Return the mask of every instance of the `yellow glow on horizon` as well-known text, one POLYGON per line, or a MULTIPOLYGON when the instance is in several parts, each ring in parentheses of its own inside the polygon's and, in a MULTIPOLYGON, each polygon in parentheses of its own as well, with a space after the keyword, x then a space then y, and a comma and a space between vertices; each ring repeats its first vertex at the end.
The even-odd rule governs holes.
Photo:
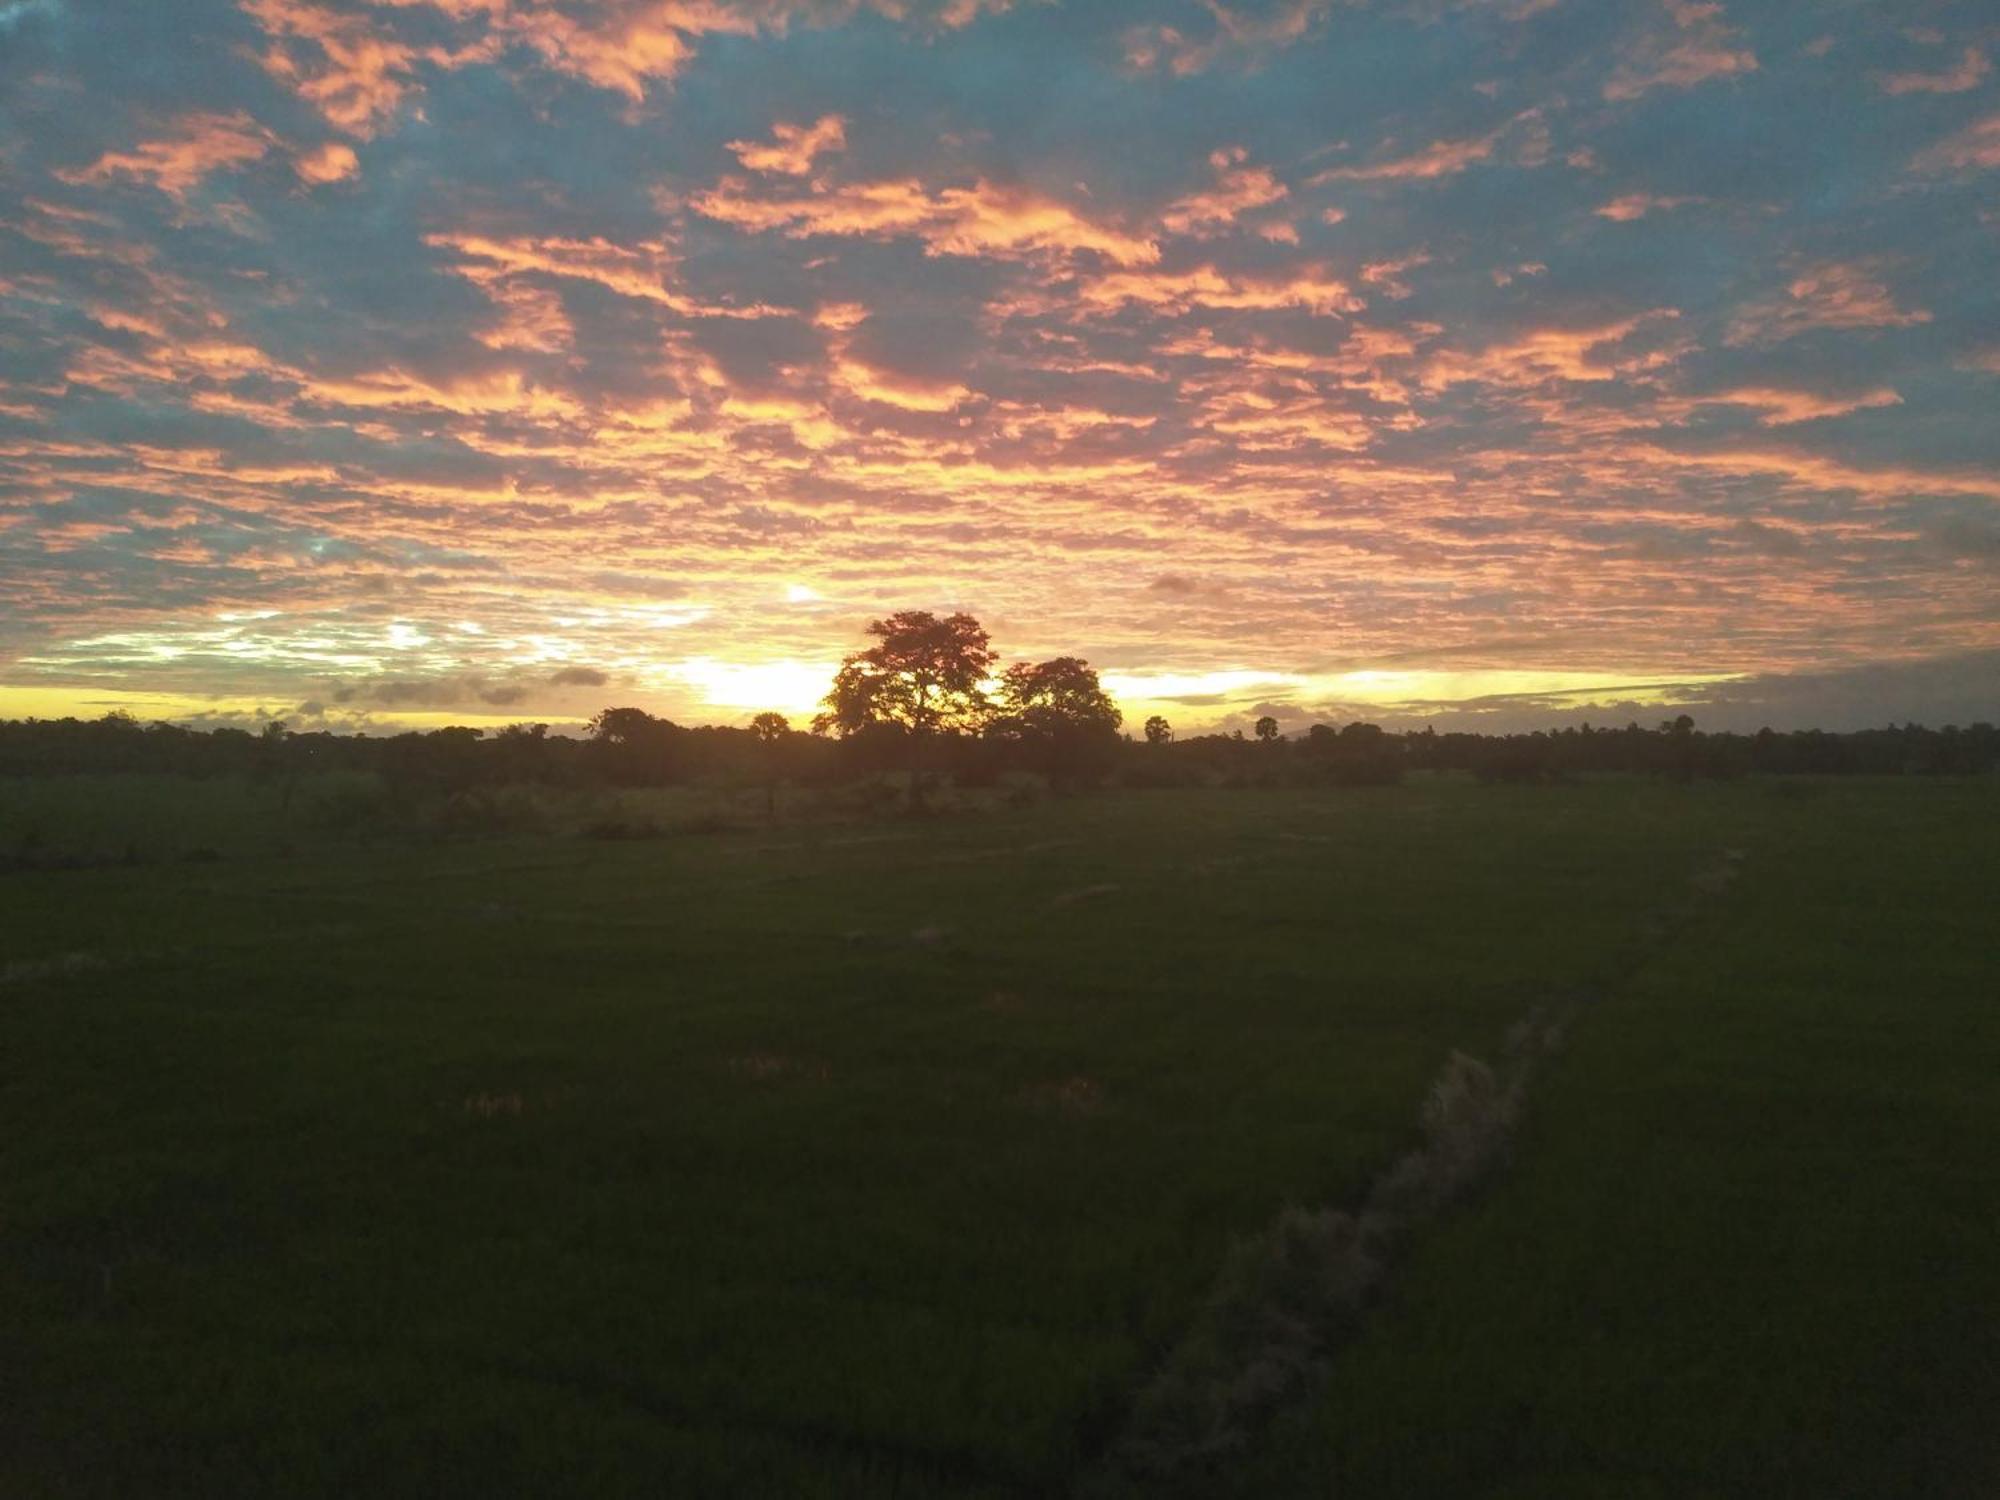
POLYGON ((662 683, 691 687, 708 706, 746 711, 773 711, 794 715, 813 713, 827 692, 838 663, 787 660, 747 663, 696 657, 658 670, 662 683))
MULTIPOLYGON (((1457 670, 1373 668, 1321 675, 1237 668, 1202 671, 1105 671, 1101 678, 1133 733, 1145 718, 1160 713, 1185 732, 1197 732, 1273 704, 1291 720, 1375 714, 1385 718, 1426 719, 1489 700, 1517 699, 1573 709, 1619 705, 1666 706, 1686 699, 1688 689, 1739 679, 1740 674, 1485 668, 1457 670)), ((257 720, 287 717, 295 728, 390 731, 461 725, 491 729, 529 720, 566 728, 586 721, 569 692, 564 710, 551 712, 529 700, 501 712, 484 707, 422 709, 331 703, 323 719, 300 719, 298 697, 329 696, 323 686, 262 696, 149 690, 97 684, 0 684, 0 718, 95 718, 120 710, 143 720, 257 720)), ((819 707, 838 666, 834 660, 731 661, 711 656, 645 665, 602 689, 602 703, 630 702, 682 722, 740 722, 753 712, 774 711, 788 715, 799 729, 819 707)), ((564 660, 572 652, 534 652, 539 661, 564 660)))
POLYGON ((397 709, 344 712, 337 705, 323 723, 297 715, 294 694, 265 696, 227 695, 218 696, 85 685, 51 686, 0 683, 0 719, 97 719, 114 712, 125 712, 143 723, 158 721, 184 722, 212 718, 231 720, 281 719, 299 731, 324 728, 343 733, 362 726, 378 731, 427 730, 457 725, 492 730, 523 721, 546 722, 553 727, 583 724, 586 718, 572 714, 459 710, 397 709))
POLYGON ((1371 709, 1400 716, 1442 712, 1484 699, 1562 699, 1570 707, 1623 703, 1651 705, 1674 703, 1687 688, 1735 680, 1742 674, 1696 674, 1668 671, 1599 671, 1480 668, 1457 670, 1413 669, 1364 669, 1332 674, 1303 674, 1236 669, 1201 672, 1104 672, 1102 680, 1130 721, 1156 713, 1198 727, 1241 713, 1265 700, 1292 705, 1308 715, 1324 704, 1337 709, 1371 709))

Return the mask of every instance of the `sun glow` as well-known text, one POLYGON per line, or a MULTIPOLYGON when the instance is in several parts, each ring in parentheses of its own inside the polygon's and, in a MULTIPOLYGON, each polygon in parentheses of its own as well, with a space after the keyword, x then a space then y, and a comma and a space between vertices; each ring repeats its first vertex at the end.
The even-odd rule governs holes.
POLYGON ((827 691, 837 666, 834 662, 806 662, 791 660, 744 663, 697 657, 660 668, 655 672, 661 686, 693 689, 701 703, 716 708, 743 711, 775 711, 792 715, 810 715, 827 691))

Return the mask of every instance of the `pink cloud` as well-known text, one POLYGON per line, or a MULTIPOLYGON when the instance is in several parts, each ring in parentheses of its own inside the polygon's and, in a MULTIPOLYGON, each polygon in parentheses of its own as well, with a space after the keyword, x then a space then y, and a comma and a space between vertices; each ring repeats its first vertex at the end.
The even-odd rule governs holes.
POLYGON ((1644 372, 1672 359, 1672 353, 1653 350, 1621 353, 1617 347, 1645 324, 1679 317, 1677 309, 1656 308, 1611 322, 1577 327, 1541 327, 1473 352, 1441 350, 1427 360, 1421 374, 1422 383, 1431 390, 1468 382, 1513 386, 1536 386, 1550 380, 1604 382, 1644 372))
POLYGON ((1877 276, 1875 267, 1867 262, 1835 263, 1817 265, 1795 275, 1782 296, 1748 304, 1739 309, 1725 336, 1729 344, 1776 343, 1815 329, 1857 329, 1914 326, 1932 321, 1929 310, 1899 308, 1890 289, 1877 276))
POLYGON ((1695 405, 1737 405, 1756 410, 1760 426, 1790 425, 1844 415, 1861 410, 1882 408, 1901 404, 1901 395, 1892 388, 1878 387, 1850 396, 1830 395, 1799 389, 1764 387, 1742 387, 1693 398, 1695 405))
POLYGON ((1211 266, 1199 266, 1183 272, 1141 271, 1110 273, 1084 283, 1080 292, 1084 306, 1109 310, 1133 303, 1177 315, 1198 307, 1229 310, 1297 309, 1324 315, 1355 312, 1366 306, 1344 282, 1332 276, 1324 266, 1311 266, 1267 276, 1231 275, 1211 266))
POLYGON ((1318 185, 1327 181, 1431 180, 1456 174, 1493 156, 1501 134, 1496 131, 1480 137, 1456 140, 1439 140, 1418 151, 1369 164, 1332 168, 1318 174, 1309 181, 1309 185, 1318 185))
POLYGON ((1651 213, 1667 211, 1703 200, 1694 197, 1657 195, 1640 192, 1622 195, 1607 202, 1593 211, 1597 216, 1618 222, 1628 222, 1640 219, 1651 213))
POLYGON ((1267 168, 1245 165, 1247 153, 1241 147, 1214 151, 1209 159, 1217 178, 1214 187, 1176 199, 1161 216, 1162 227, 1173 233, 1204 237, 1232 226, 1242 214, 1279 202, 1288 196, 1288 189, 1267 168))
POLYGON ((1304 39, 1331 7, 1330 0, 1282 0, 1262 16, 1212 0, 1202 0, 1215 25, 1208 37, 1199 40, 1173 25, 1140 25, 1127 30, 1123 39, 1125 60, 1134 70, 1149 71, 1162 67, 1180 77, 1203 72, 1225 58, 1254 58, 1304 39))
MULTIPOLYGON (((651 240, 622 244, 600 236, 584 239, 547 236, 512 236, 465 231, 434 233, 425 237, 426 244, 455 253, 459 260, 451 269, 493 294, 496 283, 525 274, 592 282, 623 296, 659 304, 689 317, 754 318, 785 315, 785 310, 762 304, 718 305, 687 295, 672 285, 673 258, 664 241, 651 240)), ((536 315, 545 328, 554 326, 545 313, 536 315)))
POLYGON ((99 184, 119 177, 141 181, 178 200, 184 197, 212 173, 239 168, 263 157, 277 142, 276 136, 241 110, 230 113, 194 112, 179 117, 168 134, 125 151, 107 152, 85 168, 56 171, 58 179, 74 184, 99 184))
POLYGON ((938 17, 939 24, 947 29, 959 29, 971 25, 983 14, 1005 15, 1012 7, 1012 0, 947 0, 938 17))
POLYGON ((1912 164, 1919 171, 1934 173, 1952 170, 1979 170, 2000 167, 2000 113, 1977 120, 1918 155, 1912 164))
POLYGON ((319 111, 329 123, 355 136, 369 137, 394 113, 409 86, 418 54, 357 15, 344 14, 306 0, 241 0, 242 7, 274 41, 260 59, 266 71, 319 111))
POLYGON ((375 11, 358 11, 312 0, 239 0, 272 41, 260 59, 267 72, 312 105, 333 125, 357 137, 373 136, 420 83, 419 66, 451 69, 494 60, 511 47, 536 55, 548 69, 641 102, 652 82, 674 77, 693 56, 698 38, 715 33, 750 34, 783 27, 796 12, 811 19, 822 14, 807 0, 762 0, 736 6, 710 0, 606 0, 580 9, 538 0, 377 0, 375 11), (463 46, 413 45, 393 31, 395 12, 428 9, 465 28, 471 39, 463 46))
POLYGON ((1360 274, 1364 282, 1381 290, 1384 295, 1396 300, 1404 299, 1412 295, 1412 289, 1403 278, 1403 272, 1432 263, 1432 256, 1421 248, 1403 256, 1367 263, 1360 274))
POLYGON ((793 196, 762 196, 745 181, 729 178, 690 199, 690 207, 704 216, 754 232, 775 230, 794 238, 816 235, 922 239, 931 254, 1014 257, 1026 254, 1091 252, 1124 266, 1156 262, 1160 251, 1153 241, 1089 219, 1066 205, 1025 189, 1005 187, 983 180, 934 192, 913 178, 834 185, 815 183, 809 193, 793 196))
POLYGON ((1759 64, 1752 50, 1738 45, 1739 33, 1725 23, 1720 3, 1699 3, 1695 0, 1663 0, 1672 24, 1671 30, 1648 31, 1615 70, 1601 91, 1607 100, 1631 100, 1657 88, 1689 88, 1711 80, 1756 71, 1759 64))
POLYGON ((359 170, 358 157, 352 148, 341 142, 328 142, 294 157, 293 168, 302 181, 316 186, 346 180, 357 175, 359 170))
POLYGON ((1910 71, 1880 75, 1877 85, 1886 93, 1893 95, 1916 93, 1954 94, 1976 88, 1991 70, 1989 61, 1980 49, 1968 46, 1954 66, 1935 72, 1910 71))
POLYGON ((948 381, 922 381, 900 373, 879 369, 850 356, 837 359, 833 371, 834 382, 854 396, 915 411, 940 413, 949 411, 973 394, 964 384, 948 381))
POLYGON ((1893 466, 1864 467, 1796 449, 1747 448, 1684 452, 1644 444, 1633 454, 1647 463, 1747 475, 1771 475, 1811 490, 1829 491, 1850 490, 1870 498, 1882 499, 1931 494, 1954 494, 2000 499, 2000 479, 1989 475, 1893 466))
POLYGON ((727 145, 745 168, 755 171, 803 176, 811 171, 815 158, 821 154, 843 150, 846 144, 844 118, 829 113, 808 126, 779 122, 773 125, 773 142, 733 141, 727 145))

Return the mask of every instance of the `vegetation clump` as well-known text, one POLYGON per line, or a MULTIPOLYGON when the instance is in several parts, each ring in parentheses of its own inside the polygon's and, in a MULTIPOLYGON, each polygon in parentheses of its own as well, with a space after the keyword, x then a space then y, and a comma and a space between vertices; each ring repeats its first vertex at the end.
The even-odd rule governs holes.
POLYGON ((1505 1158, 1535 1059, 1560 1045, 1564 1022, 1539 1010, 1511 1029, 1501 1070, 1454 1050, 1426 1094, 1419 1115, 1421 1142, 1374 1181, 1357 1212, 1287 1205, 1263 1232, 1234 1244, 1200 1315, 1139 1396, 1111 1456, 1114 1469, 1153 1488, 1198 1490, 1220 1461, 1245 1448, 1274 1413, 1309 1387, 1333 1350, 1351 1335, 1394 1260, 1416 1230, 1471 1194, 1505 1158))

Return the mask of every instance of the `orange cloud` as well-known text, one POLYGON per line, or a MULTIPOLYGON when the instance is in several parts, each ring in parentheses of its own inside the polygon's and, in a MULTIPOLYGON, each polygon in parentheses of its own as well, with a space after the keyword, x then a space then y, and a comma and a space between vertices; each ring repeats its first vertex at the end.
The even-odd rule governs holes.
POLYGON ((1930 311, 1897 307, 1893 295, 1865 262, 1822 264, 1801 273, 1789 284, 1783 297, 1748 304, 1739 310, 1724 338, 1732 345, 1779 342, 1812 330, 1899 327, 1931 322, 1930 311))
POLYGON ((973 23, 983 13, 998 15, 1007 13, 1012 7, 1012 0, 948 0, 939 14, 939 24, 948 29, 960 29, 973 23))
POLYGON ((773 125, 773 142, 732 141, 727 145, 746 169, 800 176, 810 172, 815 158, 822 153, 844 150, 846 143, 844 118, 828 113, 809 127, 780 122, 773 125))
POLYGON ((1901 403, 1901 395, 1892 388, 1879 387, 1851 396, 1825 395, 1803 390, 1767 387, 1742 387, 1693 398, 1696 404, 1721 404, 1746 406, 1758 411, 1759 425, 1770 426, 1787 425, 1843 415, 1859 410, 1893 406, 1901 403))
POLYGON ((358 157, 351 147, 339 142, 328 142, 294 158, 293 168, 301 180, 315 186, 344 180, 357 176, 359 169, 358 157))
POLYGON ((1123 266, 1157 262, 1159 250, 1154 242, 1087 219, 1068 206, 1024 189, 1006 188, 979 179, 971 188, 947 188, 933 194, 914 178, 835 185, 816 183, 805 196, 760 197, 743 180, 726 178, 714 188, 690 199, 690 207, 707 217, 753 231, 777 230, 792 238, 820 235, 922 239, 930 254, 993 255, 1093 252, 1123 266))
POLYGON ((1551 379, 1578 382, 1601 382, 1653 368, 1666 361, 1657 351, 1620 356, 1614 347, 1648 322, 1679 317, 1677 309, 1657 308, 1609 323, 1577 328, 1547 328, 1532 330, 1519 337, 1472 352, 1442 350, 1431 356, 1420 373, 1421 383, 1430 390, 1467 382, 1534 387, 1551 379))
POLYGON ((1085 282, 1080 289, 1084 305, 1109 310, 1128 304, 1142 304, 1176 315, 1196 307, 1239 310, 1297 309, 1327 315, 1358 311, 1366 305, 1344 283, 1328 274, 1324 267, 1313 266, 1269 277, 1227 274, 1212 266, 1199 266, 1184 272, 1133 271, 1107 274, 1085 282))
POLYGON ((582 407, 571 397, 547 387, 530 386, 519 371, 506 370, 439 383, 392 368, 343 379, 306 379, 302 393, 310 399, 343 406, 440 410, 459 415, 507 414, 536 418, 572 418, 582 415, 582 407))
POLYGON ((275 40, 261 59, 266 71, 314 107, 330 123, 354 136, 369 137, 395 111, 409 85, 419 53, 380 32, 361 16, 341 13, 306 0, 240 0, 243 9, 275 40), (313 50, 302 53, 299 42, 313 50))
POLYGON ((599 236, 586 240, 531 236, 505 237, 472 233, 438 233, 425 236, 426 244, 455 251, 474 265, 459 268, 469 279, 482 280, 494 274, 540 273, 557 277, 592 281, 624 296, 673 304, 680 302, 665 284, 669 264, 664 244, 644 241, 634 246, 617 245, 599 236))
POLYGON ((1926 470, 1897 466, 1865 468, 1797 450, 1755 449, 1686 452, 1639 444, 1631 455, 1643 463, 1747 475, 1774 476, 1814 490, 1849 490, 1871 498, 1903 498, 1912 496, 1954 494, 2000 499, 2000 477, 1926 470))
POLYGON ((178 117, 171 134, 122 152, 107 152, 87 167, 56 171, 57 178, 72 184, 96 184, 120 177, 142 181, 180 201, 211 173, 237 168, 262 158, 276 143, 276 136, 240 110, 232 113, 194 112, 178 117))
POLYGON ((972 394, 965 386, 953 382, 927 383, 867 365, 851 357, 841 357, 834 366, 834 379, 848 391, 864 399, 882 402, 915 411, 944 412, 951 410, 972 394))
POLYGON ((1284 0, 1263 15, 1254 15, 1213 0, 1203 0, 1216 26, 1209 38, 1198 41, 1171 25, 1144 25, 1128 29, 1123 38, 1125 61, 1134 69, 1147 72, 1162 65, 1179 77, 1204 71, 1225 56, 1252 55, 1286 46, 1304 38, 1330 7, 1329 0, 1284 0))
POLYGON ((1222 392, 1208 402, 1199 424, 1205 430, 1226 435, 1240 451, 1291 451, 1306 443, 1352 452, 1369 446, 1374 432, 1367 418, 1348 410, 1306 385, 1286 390, 1237 389, 1222 392))
POLYGON ((1204 237, 1233 224, 1243 213, 1281 201, 1289 191, 1267 168, 1244 165, 1248 153, 1240 147, 1217 150, 1208 158, 1218 177, 1214 188, 1184 196, 1171 204, 1161 217, 1162 227, 1173 233, 1204 237))
POLYGON ((550 353, 566 350, 573 345, 575 331, 560 296, 545 287, 523 280, 499 276, 490 278, 472 277, 495 306, 495 319, 490 325, 475 332, 476 339, 488 348, 550 353))
POLYGON ((1420 249, 1403 256, 1365 264, 1361 273, 1363 282, 1378 288, 1391 299, 1402 300, 1412 295, 1412 288, 1401 278, 1404 272, 1431 263, 1432 256, 1420 249))
MULTIPOLYGON (((475 40, 462 49, 407 44, 367 18, 308 0, 241 0, 268 35, 311 45, 319 54, 302 56, 280 42, 264 57, 265 68, 321 110, 325 118, 356 135, 370 135, 416 85, 418 63, 449 69, 495 59, 512 46, 537 55, 548 69, 641 102, 652 82, 672 78, 693 58, 698 39, 711 34, 750 35, 783 28, 795 15, 810 20, 834 19, 844 8, 802 0, 600 0, 580 8, 550 0, 372 0, 381 11, 428 9, 472 30, 475 40)), ((1000 0, 951 0, 945 25, 964 25, 982 9, 1005 9, 1000 0)), ((901 7, 883 4, 879 8, 898 15, 901 7)))
POLYGON ((1694 197, 1657 195, 1640 192, 1622 195, 1607 202, 1593 211, 1597 216, 1618 222, 1630 222, 1644 217, 1650 213, 1666 211, 1703 200, 1694 197))
POLYGON ((1601 91, 1607 100, 1630 100, 1656 88, 1689 88, 1710 80, 1756 71, 1759 64, 1753 52, 1737 45, 1739 33, 1723 21, 1723 5, 1692 0, 1663 0, 1674 26, 1671 32, 1646 34, 1630 56, 1616 69, 1601 91))
POLYGON ((1949 94, 1963 92, 1976 88, 1991 70, 1989 61, 1979 48, 1968 46, 1955 65, 1937 72, 1911 71, 1881 75, 1877 83, 1884 92, 1893 95, 1916 93, 1949 94))
MULTIPOLYGON (((674 76, 695 52, 687 33, 698 28, 674 24, 691 18, 681 6, 634 8, 607 7, 577 15, 550 7, 505 17, 501 25, 542 56, 551 67, 636 101, 643 100, 649 81, 674 76)), ((705 7, 718 24, 698 29, 756 31, 754 20, 731 20, 720 7, 705 7)))
POLYGON ((1342 180, 1431 180, 1456 174, 1493 156, 1502 132, 1495 131, 1481 137, 1458 140, 1438 140, 1419 151, 1370 164, 1334 168, 1321 172, 1309 180, 1308 186, 1342 180))

